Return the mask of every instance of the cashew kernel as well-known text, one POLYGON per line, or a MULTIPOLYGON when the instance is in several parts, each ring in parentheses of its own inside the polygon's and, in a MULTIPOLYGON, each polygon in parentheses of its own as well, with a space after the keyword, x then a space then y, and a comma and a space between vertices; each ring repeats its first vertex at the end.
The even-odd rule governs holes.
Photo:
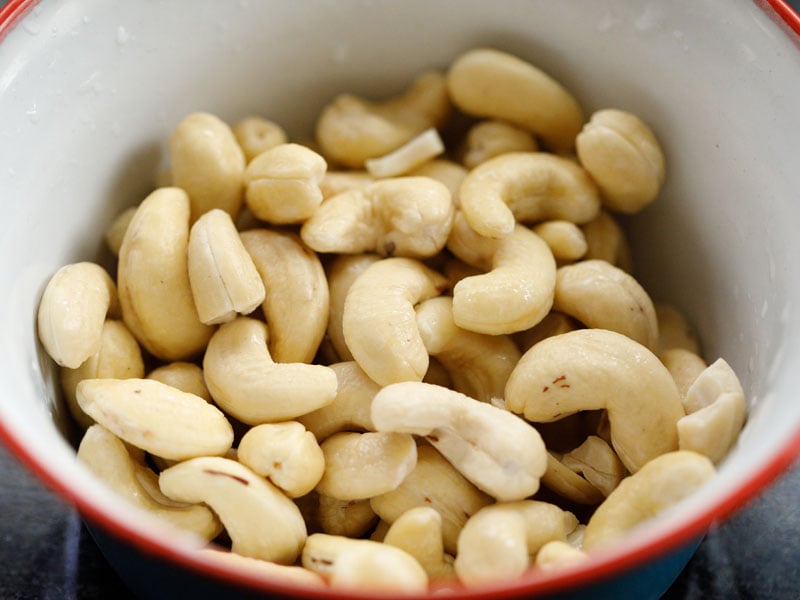
POLYGON ((148 379, 153 379, 170 386, 185 392, 191 393, 204 399, 211 402, 211 396, 204 379, 202 368, 195 364, 181 361, 176 361, 156 368, 149 372, 146 377, 148 379))
POLYGON ((376 522, 377 516, 372 509, 369 499, 355 500, 342 500, 319 494, 318 499, 318 519, 323 532, 333 535, 340 535, 350 537, 362 537, 376 522))
POLYGON ((598 436, 589 436, 581 445, 562 456, 562 463, 577 473, 581 473, 587 480, 607 497, 619 484, 622 479, 628 474, 626 469, 609 444, 598 436))
POLYGON ((700 345, 695 331, 685 315, 674 305, 663 302, 654 302, 658 323, 659 337, 658 348, 660 352, 674 348, 682 348, 700 355, 700 345))
POLYGON ((533 232, 540 236, 549 246, 556 260, 561 261, 576 261, 585 255, 588 249, 588 244, 581 228, 577 225, 571 222, 563 220, 549 220, 535 225, 531 228, 533 232))
POLYGON ((287 134, 277 123, 259 116, 251 116, 238 121, 232 128, 233 134, 244 153, 247 164, 263 152, 279 145, 287 143, 287 134))
POLYGON ((368 173, 375 178, 395 177, 406 174, 443 153, 445 149, 444 144, 435 128, 429 128, 393 151, 383 156, 365 160, 365 166, 368 173))
POLYGON ((120 248, 126 231, 137 210, 136 206, 126 209, 117 215, 105 232, 104 238, 109 249, 113 255, 118 257, 120 248))
POLYGON ((608 262, 627 272, 633 272, 633 266, 631 252, 625 233, 615 218, 607 210, 600 210, 595 218, 581 225, 582 230, 587 244, 587 250, 583 259, 600 259, 608 262))
POLYGON ((430 579, 438 579, 454 575, 453 557, 445 554, 442 536, 442 517, 436 510, 428 506, 411 508, 397 518, 389 527, 383 539, 384 543, 404 550, 417 560, 426 572, 430 579))
POLYGON ((673 347, 659 353, 659 358, 672 375, 680 392, 681 398, 685 400, 687 392, 693 383, 697 378, 708 366, 702 357, 689 350, 678 347, 673 347))

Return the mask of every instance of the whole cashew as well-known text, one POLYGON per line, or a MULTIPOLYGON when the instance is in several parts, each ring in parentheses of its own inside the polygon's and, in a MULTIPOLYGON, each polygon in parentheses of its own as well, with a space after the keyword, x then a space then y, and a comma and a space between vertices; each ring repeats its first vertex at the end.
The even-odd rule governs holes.
POLYGON ((524 354, 510 376, 505 393, 506 408, 534 422, 551 422, 580 411, 606 408, 610 424, 612 445, 629 472, 636 472, 647 462, 659 455, 677 449, 678 441, 676 422, 685 415, 679 393, 668 369, 645 347, 620 333, 596 329, 581 329, 542 340, 524 354))
POLYGON ((657 457, 642 467, 640 471, 624 479, 620 484, 596 510, 588 522, 583 539, 583 549, 590 551, 618 539, 623 534, 642 522, 657 515, 692 494, 713 477, 715 473, 714 465, 707 457, 688 450, 681 450, 667 453, 657 457))
POLYGON ((600 199, 595 185, 585 170, 571 160, 555 155, 542 152, 514 152, 500 155, 485 162, 471 170, 463 182, 459 194, 460 207, 472 228, 480 234, 488 237, 501 238, 510 234, 513 230, 516 222, 529 223, 557 219, 567 220, 577 224, 585 223, 595 218, 600 210, 600 199))
POLYGON ((453 557, 445 554, 442 536, 442 517, 436 510, 428 506, 411 508, 397 518, 389 527, 383 539, 384 543, 402 549, 416 559, 426 572, 431 580, 452 576, 454 574, 453 557))
POLYGON ((118 257, 120 248, 126 231, 135 214, 138 207, 134 206, 126 209, 117 215, 105 232, 104 238, 109 249, 113 255, 118 257))
POLYGON ((421 381, 428 369, 429 357, 417 328, 414 304, 438 295, 445 285, 444 277, 424 266, 421 262, 407 258, 387 258, 370 265, 352 284, 346 298, 342 322, 345 340, 355 360, 368 376, 381 385, 401 381, 421 381))
POLYGON ((297 506, 274 486, 238 462, 220 457, 198 457, 179 463, 161 472, 159 482, 162 492, 169 497, 180 501, 206 504, 218 515, 232 542, 232 551, 241 555, 288 565, 294 563, 300 553, 307 538, 305 522, 297 506))
POLYGON ((475 49, 467 52, 456 59, 447 73, 447 86, 453 103, 467 114, 504 120, 523 127, 535 133, 554 151, 571 149, 583 123, 583 113, 576 99, 559 83, 535 66, 512 55, 492 49, 475 49))
POLYGON ((287 135, 281 126, 274 122, 259 116, 250 116, 239 121, 233 126, 232 131, 239 145, 243 149, 247 164, 262 153, 276 146, 287 143, 287 135))
POLYGON ((658 354, 659 358, 672 375, 680 392, 681 398, 685 400, 688 391, 691 386, 698 377, 708 366, 702 357, 686 349, 678 347, 674 347, 663 351, 658 354))
POLYGON ((600 259, 608 262, 627 272, 633 272, 631 251, 623 229, 614 217, 607 210, 600 210, 596 217, 581 226, 588 247, 583 259, 600 259))
POLYGON ((325 588, 325 582, 322 577, 311 571, 299 566, 278 564, 273 562, 245 556, 232 552, 210 548, 203 548, 198 551, 203 558, 213 563, 224 565, 226 569, 248 573, 275 581, 302 585, 314 588, 325 588))
POLYGON ((589 248, 581 227, 571 222, 563 220, 549 220, 535 225, 531 228, 533 232, 540 236, 549 246, 556 260, 561 261, 574 261, 583 257, 589 248))
POLYGON ((530 132, 500 120, 484 120, 471 127, 467 133, 464 141, 461 160, 465 167, 471 170, 487 160, 508 152, 534 152, 538 150, 538 144, 530 132))
POLYGON ((539 489, 539 482, 546 469, 546 451, 539 433, 527 423, 506 411, 468 397, 453 390, 420 382, 403 382, 385 386, 373 399, 371 413, 376 430, 409 433, 422 436, 446 457, 462 474, 479 488, 499 500, 518 500, 534 494, 539 489))
POLYGON ((686 317, 676 306, 663 302, 654 303, 658 325, 659 335, 658 348, 660 352, 674 348, 681 348, 698 355, 700 354, 700 344, 696 332, 686 317))
POLYGON ((181 361, 177 361, 156 368, 149 372, 146 377, 148 379, 153 379, 170 386, 185 392, 191 393, 204 399, 211 402, 211 396, 204 379, 202 368, 195 364, 181 361))
POLYGON ((562 463, 577 473, 581 473, 586 480, 603 493, 607 497, 619 484, 622 479, 628 474, 626 469, 609 444, 598 436, 589 436, 581 445, 562 456, 562 463))
POLYGON ((429 128, 393 151, 380 157, 365 160, 365 166, 368 173, 376 178, 395 177, 406 174, 443 153, 445 149, 444 144, 435 128, 429 128))
POLYGON ((369 499, 357 500, 341 500, 318 494, 318 515, 319 523, 323 532, 333 535, 340 535, 350 537, 361 537, 374 526, 377 520, 377 516, 372 509, 369 499))
POLYGON ((216 403, 228 413, 243 422, 251 425, 288 420, 312 411, 333 401, 336 395, 337 385, 336 375, 329 367, 299 363, 274 363, 267 347, 268 328, 263 322, 247 317, 239 317, 233 321, 222 325, 210 340, 203 361, 204 376, 209 390, 216 403))

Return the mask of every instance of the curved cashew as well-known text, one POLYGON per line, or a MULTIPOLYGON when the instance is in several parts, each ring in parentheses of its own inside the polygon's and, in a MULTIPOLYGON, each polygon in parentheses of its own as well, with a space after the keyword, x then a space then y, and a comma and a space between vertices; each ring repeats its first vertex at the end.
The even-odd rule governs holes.
POLYGON ((267 348, 268 329, 264 323, 248 317, 239 317, 233 321, 222 325, 210 340, 203 361, 204 376, 209 390, 216 403, 228 413, 243 422, 251 425, 288 420, 309 412, 333 401, 336 395, 337 385, 336 375, 329 367, 299 363, 275 363, 267 348))
POLYGON ((372 509, 369 499, 359 500, 340 500, 319 494, 318 499, 318 518, 321 529, 325 533, 350 537, 361 537, 369 531, 377 520, 377 516, 372 509))
POLYGON ((389 527, 383 539, 383 543, 400 548, 416 559, 432 580, 450 576, 454 574, 453 559, 450 555, 445 554, 442 536, 442 517, 435 509, 426 506, 409 509, 394 521, 389 527))
POLYGON ((316 126, 316 136, 324 155, 336 163, 352 168, 362 168, 367 159, 382 156, 396 149, 424 130, 442 125, 451 111, 443 75, 435 72, 428 72, 419 76, 413 83, 410 89, 401 96, 378 103, 369 102, 346 94, 338 96, 322 110, 316 126))
POLYGON ((632 272, 633 268, 631 252, 624 230, 611 214, 602 209, 595 218, 580 226, 588 246, 583 259, 600 259, 608 262, 627 272, 632 272))
POLYGON ((326 200, 338 194, 354 189, 364 188, 374 182, 375 178, 365 171, 333 171, 327 170, 319 183, 319 187, 325 201, 326 200))
POLYGON ((746 405, 744 391, 734 371, 721 357, 704 370, 690 386, 683 401, 687 415, 678 421, 677 426, 678 430, 679 446, 682 450, 692 450, 707 456, 715 463, 721 462, 735 442, 746 418, 746 405))
POLYGON ((535 66, 509 54, 491 49, 476 49, 467 52, 455 60, 447 73, 447 86, 453 103, 467 114, 500 119, 519 125, 535 133, 554 151, 571 149, 583 123, 583 113, 576 99, 559 83, 535 66))
POLYGON ((140 205, 127 230, 121 246, 118 264, 118 291, 124 322, 146 350, 155 356, 168 361, 183 360, 203 351, 214 329, 202 323, 199 318, 192 294, 187 265, 187 252, 189 237, 189 197, 180 188, 160 188, 151 193, 140 205))
POLYGON ((534 345, 543 339, 578 329, 579 325, 576 321, 567 315, 556 311, 551 311, 547 316, 531 328, 514 334, 513 338, 516 342, 520 350, 524 353, 534 345))
POLYGON ((574 503, 586 505, 597 505, 603 500, 604 495, 596 486, 567 466, 556 456, 552 452, 548 452, 547 461, 547 469, 540 482, 550 490, 574 503))
POLYGON ((279 145, 287 143, 287 134, 278 124, 259 116, 250 116, 239 121, 232 127, 232 132, 243 152, 247 163, 265 151, 279 145))
POLYGON ((217 117, 207 113, 193 113, 183 119, 170 136, 168 145, 171 169, 171 184, 186 191, 191 200, 191 222, 212 208, 220 208, 235 218, 243 202, 243 179, 246 163, 245 156, 229 126, 217 117))
POLYGON ((276 362, 312 362, 325 333, 328 317, 329 294, 327 280, 320 259, 304 245, 295 233, 256 229, 240 233, 241 240, 253 260, 267 291, 262 308, 270 329, 269 349, 276 362))
POLYGON ((605 206, 614 211, 631 214, 639 211, 654 200, 658 193, 665 177, 664 155, 654 134, 643 121, 629 112, 613 109, 606 109, 595 112, 575 139, 576 149, 579 160, 600 188, 605 206))
POLYGON ((460 328, 455 324, 453 316, 453 300, 449 297, 436 297, 420 303, 416 308, 417 326, 427 351, 443 365, 451 380, 454 389, 468 396, 488 403, 493 398, 502 398, 508 377, 522 354, 509 336, 491 336, 477 333, 460 328))
POLYGON ((142 379, 85 379, 78 384, 76 392, 79 405, 86 414, 128 443, 162 458, 179 460, 206 455, 222 455, 230 449, 233 441, 233 429, 225 416, 219 409, 193 394, 186 393, 154 380, 142 379))
POLYGON ((553 540, 543 545, 536 554, 534 562, 535 566, 542 569, 547 569, 558 568, 581 563, 589 558, 587 554, 581 550, 564 541, 558 540, 553 540))
POLYGON ((597 189, 588 174, 578 165, 566 158, 542 152, 515 152, 503 154, 487 161, 472 170, 463 181, 459 194, 460 205, 471 227, 480 234, 488 237, 501 238, 510 234, 513 230, 516 222, 528 223, 546 220, 560 219, 582 224, 596 217, 600 208, 600 200, 597 189))
POLYGON ((368 376, 381 385, 406 380, 421 381, 428 369, 429 357, 417 329, 414 304, 437 295, 445 286, 445 278, 414 259, 402 258, 387 258, 370 265, 352 284, 346 298, 342 322, 345 340, 355 360, 368 376))
POLYGON ((423 436, 453 464, 462 474, 479 488, 499 500, 517 500, 534 494, 539 489, 539 482, 546 469, 546 451, 539 433, 530 425, 509 412, 478 401, 450 389, 420 382, 404 382, 385 386, 374 398, 372 404, 372 419, 377 431, 392 431, 423 436))
MULTIPOLYGON (((205 542, 212 540, 222 531, 222 525, 209 508, 198 504, 178 505, 159 501, 143 486, 137 474, 137 468, 146 468, 134 460, 124 442, 104 427, 96 424, 89 427, 85 433, 78 448, 78 459, 83 463, 112 490, 128 501, 176 527, 195 533, 205 542)), ((148 469, 149 474, 156 475, 148 469)))
POLYGON ((219 209, 211 209, 196 220, 191 228, 187 250, 187 263, 190 286, 200 320, 208 326, 230 321, 238 314, 249 314, 264 301, 265 295, 264 285, 252 259, 243 245, 235 226, 228 213, 219 209))
POLYGON ((202 369, 197 364, 178 361, 158 367, 147 374, 146 378, 155 380, 185 392, 191 393, 204 399, 211 402, 211 395, 206 385, 202 369))
POLYGON ((445 149, 444 144, 435 128, 429 128, 393 151, 380 157, 365 160, 365 168, 369 174, 377 178, 394 177, 406 174, 443 153, 445 149))
POLYGON ((662 302, 654 303, 658 325, 659 337, 658 346, 659 352, 675 348, 681 348, 700 355, 700 344, 696 333, 686 317, 678 308, 673 305, 662 302))
POLYGON ((299 144, 285 143, 274 147, 261 153, 248 164, 244 174, 246 204, 258 219, 277 225, 301 223, 313 215, 322 202, 323 197, 319 185, 328 166, 324 158, 315 152, 299 144))
POLYGON ((412 436, 398 433, 374 432, 361 433, 342 432, 331 435, 320 446, 324 456, 324 472, 315 490, 323 495, 342 500, 355 500, 366 499, 395 490, 415 467, 417 456, 416 444, 412 436))
POLYGON ((443 183, 427 177, 396 177, 377 181, 361 189, 353 189, 326 200, 301 229, 301 237, 308 246, 317 252, 357 254, 367 252, 376 252, 384 256, 429 257, 438 253, 444 246, 452 224, 454 208, 450 192, 443 183))
POLYGON ((538 144, 530 132, 500 120, 484 120, 471 127, 466 135, 461 161, 467 169, 472 169, 487 160, 508 152, 534 152, 538 150, 538 144))
POLYGON ((272 562, 245 556, 232 552, 207 548, 203 548, 198 551, 203 558, 213 563, 224 565, 228 569, 264 577, 274 581, 301 585, 316 588, 325 588, 325 582, 321 576, 303 567, 291 565, 283 565, 272 562))
POLYGON ((138 207, 134 206, 126 209, 117 215, 105 232, 104 238, 109 249, 114 256, 118 256, 121 245, 126 231, 135 214, 138 207))
POLYGON ((667 453, 655 458, 636 473, 624 479, 620 484, 596 510, 588 522, 583 539, 583 548, 588 551, 615 540, 638 524, 661 513, 693 493, 715 475, 714 465, 707 457, 691 451, 681 450, 667 453))
POLYGON ((268 479, 292 498, 305 495, 317 485, 325 469, 325 462, 323 454, 313 434, 307 431, 301 423, 291 421, 279 423, 258 425, 249 429, 243 436, 239 444, 237 455, 238 461, 256 473, 268 479))
POLYGON ((458 194, 462 183, 468 172, 464 167, 457 163, 446 159, 434 159, 409 172, 408 176, 425 176, 436 180, 444 184, 450 191, 454 206, 458 207, 459 203, 458 194))
POLYGON ((658 342, 658 324, 653 303, 646 291, 631 275, 603 260, 586 260, 559 268, 556 280, 553 308, 573 317, 588 327, 611 330, 626 335, 655 352, 658 342))
POLYGON ((550 220, 535 225, 531 228, 533 232, 540 236, 549 246, 556 260, 563 261, 576 261, 585 255, 588 249, 588 245, 584 234, 579 226, 571 222, 563 220, 550 220))
POLYGON ((659 455, 678 448, 676 422, 685 415, 678 390, 669 372, 651 351, 628 337, 611 331, 585 328, 542 340, 524 354, 509 378, 505 395, 506 406, 511 412, 524 414, 525 418, 534 422, 550 422, 580 411, 606 408, 611 429, 612 446, 628 470, 636 473, 646 462, 659 455))
POLYGON ((684 348, 675 347, 663 351, 658 354, 659 358, 672 375, 679 390, 681 398, 685 399, 688 391, 691 385, 706 368, 708 366, 702 357, 684 348))
POLYGON ((292 564, 299 555, 307 538, 305 522, 297 506, 270 483, 236 461, 220 457, 198 457, 179 463, 161 472, 159 482, 162 492, 169 497, 179 501, 207 504, 218 515, 232 542, 232 551, 241 555, 284 564, 292 564))
POLYGON ((561 460, 563 464, 577 473, 581 473, 586 480, 603 493, 607 497, 619 484, 622 479, 628 474, 626 469, 609 444, 598 436, 589 436, 582 444, 564 455, 561 460))
POLYGON ((102 331, 107 315, 118 311, 116 286, 104 268, 94 263, 80 262, 61 267, 49 280, 42 295, 37 312, 37 330, 39 338, 46 352, 58 365, 70 368, 77 368, 87 359, 98 352, 101 344, 102 331))

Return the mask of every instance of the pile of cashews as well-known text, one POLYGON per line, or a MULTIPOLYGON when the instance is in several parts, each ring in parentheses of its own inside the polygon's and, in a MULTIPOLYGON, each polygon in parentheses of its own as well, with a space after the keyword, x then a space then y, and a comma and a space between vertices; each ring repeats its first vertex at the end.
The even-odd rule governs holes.
POLYGON ((487 48, 460 55, 446 72, 424 72, 403 95, 379 103, 341 94, 322 110, 313 142, 292 143, 280 126, 257 115, 230 126, 211 114, 193 113, 179 123, 168 140, 169 168, 158 188, 115 220, 104 236, 117 261, 114 271, 86 261, 61 267, 45 288, 38 311, 38 339, 60 369, 63 396, 83 435, 77 455, 90 470, 128 501, 197 536, 208 559, 301 585, 420 593, 446 581, 472 586, 520 577, 526 572, 582 562, 706 484, 735 441, 746 417, 745 395, 735 373, 721 357, 708 365, 686 317, 672 305, 655 303, 636 279, 619 214, 635 214, 657 198, 665 175, 664 155, 653 133, 637 116, 618 109, 599 110, 586 121, 578 102, 552 77, 517 57, 487 48))

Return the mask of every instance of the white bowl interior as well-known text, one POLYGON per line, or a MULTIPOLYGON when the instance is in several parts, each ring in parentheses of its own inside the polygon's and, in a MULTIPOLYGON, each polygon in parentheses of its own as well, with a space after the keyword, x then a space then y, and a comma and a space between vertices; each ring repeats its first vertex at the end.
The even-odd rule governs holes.
POLYGON ((400 90, 422 69, 445 66, 462 51, 475 46, 492 46, 518 54, 556 76, 580 99, 587 114, 604 107, 625 108, 652 125, 667 154, 668 178, 661 199, 634 220, 632 239, 639 276, 655 298, 674 302, 692 316, 710 360, 722 355, 739 373, 749 397, 750 418, 738 445, 721 467, 718 479, 662 525, 668 527, 719 504, 797 438, 800 427, 800 371, 796 367, 800 353, 800 202, 800 171, 796 167, 800 57, 796 41, 758 3, 684 0, 666 3, 613 0, 591 3, 526 0, 491 2, 449 0, 272 2, 195 0, 143 3, 114 0, 44 1, 35 7, 0 44, 0 188, 4 202, 0 230, 0 313, 2 321, 0 418, 16 444, 55 482, 116 519, 130 518, 129 511, 75 462, 73 450, 56 427, 58 407, 53 371, 37 347, 34 335, 35 306, 48 276, 65 263, 102 256, 101 234, 119 210, 144 198, 164 160, 164 141, 181 116, 200 109, 212 112, 229 121, 259 113, 285 125, 295 137, 309 134, 318 110, 337 92, 346 91, 381 99, 400 90))

